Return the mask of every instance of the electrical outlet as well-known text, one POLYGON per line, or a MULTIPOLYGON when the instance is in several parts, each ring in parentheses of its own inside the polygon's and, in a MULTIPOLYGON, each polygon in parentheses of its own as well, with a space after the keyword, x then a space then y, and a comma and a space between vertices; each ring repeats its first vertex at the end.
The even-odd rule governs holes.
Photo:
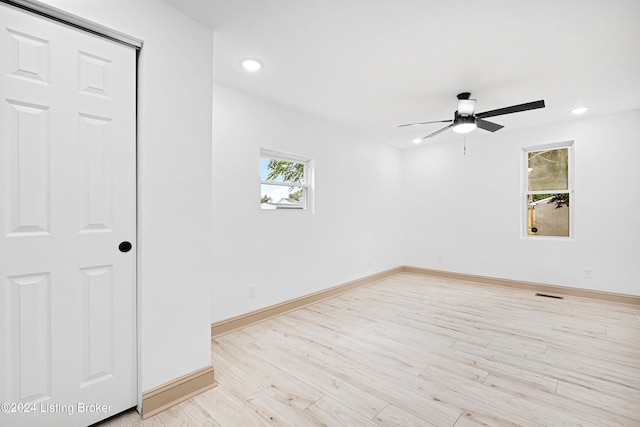
POLYGON ((442 263, 443 261, 443 257, 442 255, 438 255, 437 259, 438 261, 438 263, 442 263))
POLYGON ((584 278, 587 279, 592 279, 592 270, 591 268, 587 268, 585 269, 584 270, 584 278))
POLYGON ((251 299, 255 298, 255 285, 250 285, 248 289, 248 298, 251 299))

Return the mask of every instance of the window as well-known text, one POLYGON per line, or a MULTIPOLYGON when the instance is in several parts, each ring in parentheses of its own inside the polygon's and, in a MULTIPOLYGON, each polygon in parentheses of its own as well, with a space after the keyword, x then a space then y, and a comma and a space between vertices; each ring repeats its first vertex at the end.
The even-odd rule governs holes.
POLYGON ((525 181, 526 217, 526 236, 549 236, 572 237, 572 180, 571 176, 573 151, 572 143, 560 145, 525 149, 526 174, 525 181))
POLYGON ((261 149, 260 154, 260 205, 262 210, 309 210, 311 202, 311 159, 301 156, 261 149))

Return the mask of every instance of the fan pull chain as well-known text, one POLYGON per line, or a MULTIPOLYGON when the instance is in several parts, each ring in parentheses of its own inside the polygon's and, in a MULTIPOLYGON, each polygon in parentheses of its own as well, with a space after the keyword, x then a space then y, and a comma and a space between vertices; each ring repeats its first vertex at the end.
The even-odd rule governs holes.
POLYGON ((463 156, 466 156, 466 137, 464 137, 463 140, 464 140, 463 151, 463 156))

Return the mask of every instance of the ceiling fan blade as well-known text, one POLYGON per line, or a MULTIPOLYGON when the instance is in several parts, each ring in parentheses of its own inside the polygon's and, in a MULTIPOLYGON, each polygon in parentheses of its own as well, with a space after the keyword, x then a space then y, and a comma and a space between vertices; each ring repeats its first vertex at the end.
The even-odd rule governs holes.
POLYGON ((476 118, 482 119, 483 118, 497 116, 540 108, 544 108, 545 106, 544 100, 537 101, 521 104, 503 108, 498 109, 484 112, 476 114, 476 118))
POLYGON ((476 99, 460 99, 458 102, 458 108, 457 110, 459 115, 465 116, 468 115, 472 115, 474 111, 476 103, 476 99))
POLYGON ((503 128, 505 126, 488 121, 480 119, 476 119, 476 123, 477 127, 491 132, 494 132, 503 128))
POLYGON ((452 122, 451 124, 441 129, 426 136, 421 139, 423 140, 432 137, 433 137, 439 134, 452 127, 453 127, 454 124, 452 122))
POLYGON ((399 125, 398 127, 406 127, 411 126, 428 124, 437 123, 449 123, 453 121, 451 120, 443 120, 441 121, 434 121, 422 122, 406 124, 399 125))

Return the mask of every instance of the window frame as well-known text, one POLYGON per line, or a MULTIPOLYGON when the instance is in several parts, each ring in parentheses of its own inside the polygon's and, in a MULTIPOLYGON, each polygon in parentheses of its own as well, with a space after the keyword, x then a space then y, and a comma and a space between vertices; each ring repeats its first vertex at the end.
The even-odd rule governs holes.
POLYGON ((312 213, 314 205, 313 200, 313 185, 314 171, 313 167, 314 163, 312 158, 306 156, 279 151, 274 150, 261 147, 259 151, 258 164, 260 166, 260 159, 265 158, 301 164, 304 166, 303 183, 285 181, 263 180, 259 172, 258 176, 259 180, 259 194, 262 195, 262 185, 266 185, 286 187, 298 187, 303 189, 305 195, 304 200, 303 208, 283 209, 262 209, 260 204, 259 208, 261 212, 276 211, 285 211, 308 212, 312 213))
POLYGON ((520 217, 521 219, 521 237, 525 239, 540 240, 555 240, 568 241, 574 239, 575 194, 574 179, 574 141, 565 141, 555 143, 522 147, 521 197, 520 197, 522 209, 520 217), (528 233, 528 224, 529 206, 528 199, 530 195, 541 194, 569 194, 569 231, 568 236, 556 236, 534 235, 528 233), (567 149, 567 190, 543 190, 529 191, 528 168, 528 153, 554 150, 567 149))

